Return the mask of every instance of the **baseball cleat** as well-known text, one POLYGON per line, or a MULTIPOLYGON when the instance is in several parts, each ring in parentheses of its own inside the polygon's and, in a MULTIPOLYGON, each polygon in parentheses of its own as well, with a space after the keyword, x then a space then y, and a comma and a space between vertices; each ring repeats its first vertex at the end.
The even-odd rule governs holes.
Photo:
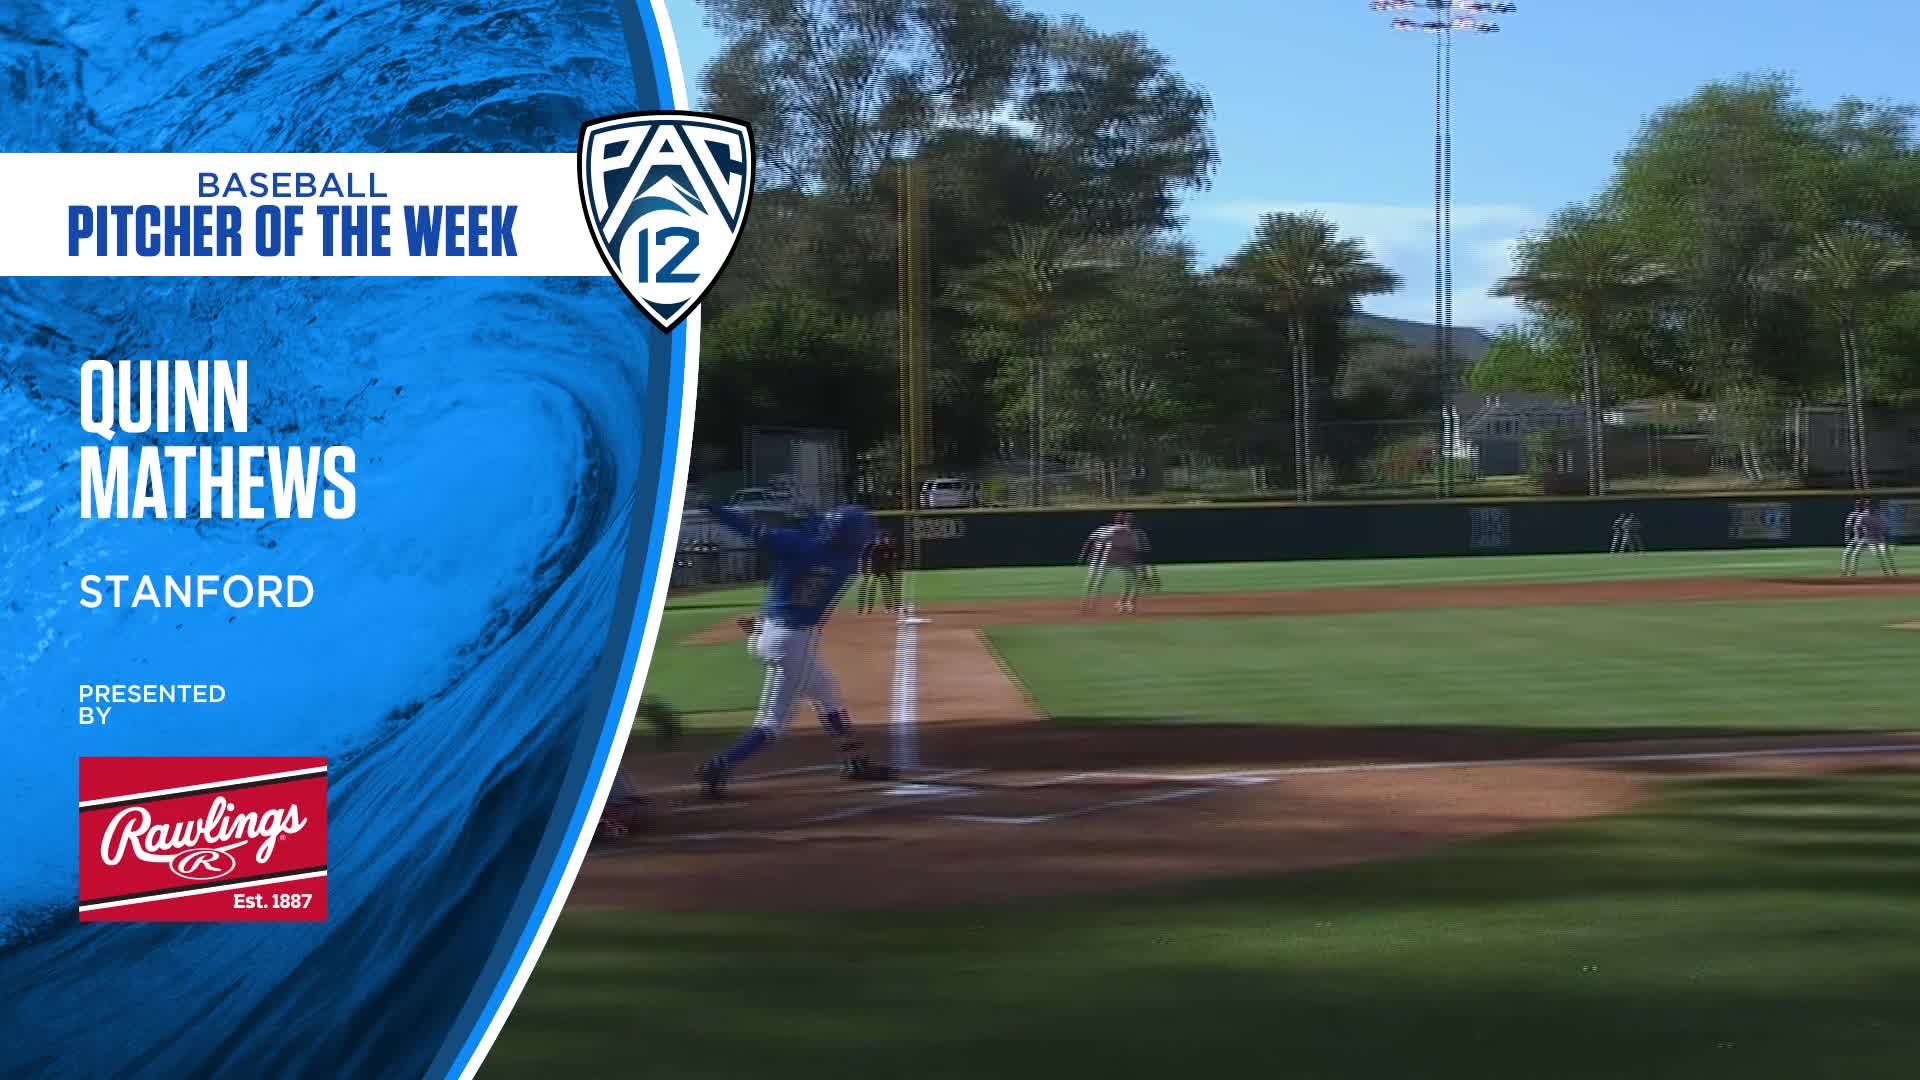
POLYGON ((894 771, 889 767, 878 764, 863 756, 853 756, 844 760, 841 770, 842 778, 849 781, 887 781, 894 778, 894 771))
POLYGON ((726 798, 726 787, 728 779, 728 770, 723 762, 718 759, 714 759, 701 764, 696 771, 696 777, 702 797, 711 800, 719 800, 726 798))

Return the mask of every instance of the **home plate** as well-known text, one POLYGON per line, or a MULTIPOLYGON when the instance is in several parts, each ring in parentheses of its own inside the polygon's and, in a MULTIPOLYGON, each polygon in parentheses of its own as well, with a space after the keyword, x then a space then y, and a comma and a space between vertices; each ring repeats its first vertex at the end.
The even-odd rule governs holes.
POLYGON ((967 792, 972 789, 931 784, 915 783, 898 784, 883 793, 892 797, 923 797, 955 795, 967 792))

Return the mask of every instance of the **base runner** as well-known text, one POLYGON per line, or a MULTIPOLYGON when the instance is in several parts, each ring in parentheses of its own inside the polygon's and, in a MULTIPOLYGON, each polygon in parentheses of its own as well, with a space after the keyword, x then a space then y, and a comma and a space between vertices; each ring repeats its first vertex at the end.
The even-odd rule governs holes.
POLYGON ((1870 549, 1874 552, 1885 576, 1896 576, 1897 570, 1894 563, 1886 520, 1873 506, 1871 502, 1863 499, 1858 501, 1854 510, 1847 518, 1845 524, 1846 545, 1843 556, 1843 576, 1856 576, 1861 551, 1870 549))
POLYGON ((1146 562, 1151 547, 1145 533, 1135 523, 1132 513, 1121 512, 1116 514, 1112 522, 1095 530, 1083 545, 1079 559, 1088 564, 1089 571, 1082 607, 1083 612, 1091 611, 1101 590, 1104 579, 1110 567, 1124 577, 1123 595, 1116 604, 1116 611, 1127 614, 1135 611, 1137 599, 1149 571, 1146 562))
POLYGON ((869 760, 855 736, 835 678, 815 656, 821 629, 859 565, 874 532, 871 519, 863 507, 843 506, 821 518, 789 529, 764 526, 745 513, 725 506, 708 508, 720 525, 766 547, 775 563, 762 613, 750 624, 749 650, 767 666, 755 724, 727 751, 701 765, 695 774, 704 798, 723 799, 730 776, 739 765, 775 739, 783 729, 796 698, 812 700, 820 723, 838 740, 844 779, 861 781, 891 779, 892 771, 869 760))

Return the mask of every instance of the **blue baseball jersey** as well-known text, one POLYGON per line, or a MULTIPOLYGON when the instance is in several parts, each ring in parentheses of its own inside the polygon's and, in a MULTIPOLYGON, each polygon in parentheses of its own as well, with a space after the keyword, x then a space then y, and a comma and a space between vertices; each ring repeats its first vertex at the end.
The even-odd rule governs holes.
POLYGON ((748 514, 730 507, 712 507, 708 510, 723 527, 765 546, 774 563, 762 616, 790 628, 815 626, 825 620, 859 566, 859 552, 841 552, 827 545, 814 528, 775 528, 761 524, 748 514))

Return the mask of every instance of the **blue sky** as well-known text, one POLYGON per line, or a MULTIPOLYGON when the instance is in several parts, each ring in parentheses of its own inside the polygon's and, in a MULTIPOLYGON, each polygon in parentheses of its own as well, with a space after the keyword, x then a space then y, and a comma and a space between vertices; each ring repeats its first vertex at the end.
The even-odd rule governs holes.
MULTIPOLYGON (((1455 42, 1455 322, 1492 328, 1519 317, 1511 304, 1485 296, 1488 285, 1508 270, 1511 244, 1563 205, 1588 198, 1606 183, 1617 156, 1649 114, 1709 81, 1769 70, 1791 75, 1811 101, 1824 106, 1843 96, 1909 101, 1918 99, 1911 36, 1900 7, 1883 0, 1825 0, 1819 4, 1776 0, 1681 0, 1632 6, 1522 0, 1497 35, 1464 35, 1455 42)), ((1051 15, 1079 13, 1097 30, 1138 32, 1213 99, 1221 161, 1211 188, 1186 198, 1187 232, 1210 262, 1232 253, 1264 210, 1315 208, 1361 239, 1408 281, 1402 292, 1366 304, 1375 313, 1418 319, 1432 317, 1432 41, 1427 35, 1394 32, 1366 0, 1187 0, 1103 0, 1079 3, 1027 0, 1028 8, 1051 15)), ((694 0, 666 0, 690 83, 719 46, 694 0)))

